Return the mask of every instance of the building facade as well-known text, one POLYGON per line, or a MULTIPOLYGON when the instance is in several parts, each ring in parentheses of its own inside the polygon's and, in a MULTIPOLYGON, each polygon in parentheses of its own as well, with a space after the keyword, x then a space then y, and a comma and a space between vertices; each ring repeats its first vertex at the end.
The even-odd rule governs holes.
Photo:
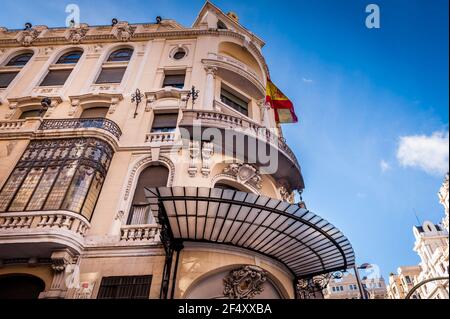
POLYGON ((440 224, 434 224, 430 221, 426 221, 420 226, 413 226, 413 232, 415 239, 414 250, 418 255, 421 261, 418 266, 399 267, 396 275, 391 273, 388 294, 391 299, 404 299, 411 291, 411 298, 422 299, 449 299, 449 244, 448 221, 448 187, 448 174, 447 174, 438 194, 439 201, 444 207, 445 216, 440 224), (447 278, 440 280, 433 280, 437 278, 447 278))
POLYGON ((332 279, 324 291, 324 299, 385 299, 387 292, 385 281, 383 277, 377 278, 362 277, 361 282, 364 296, 361 296, 361 293, 357 279, 355 275, 351 273, 346 273, 342 278, 336 279, 332 279))
POLYGON ((262 54, 263 41, 240 24, 236 13, 226 14, 207 1, 191 28, 186 28, 171 20, 157 18, 155 23, 137 24, 114 20, 110 26, 73 25, 67 28, 49 28, 45 26, 28 26, 22 30, 0 30, 0 297, 22 296, 26 290, 31 298, 298 298, 302 282, 310 282, 314 276, 347 269, 355 263, 351 245, 341 232, 294 200, 294 192, 304 188, 300 165, 286 142, 270 108, 264 101, 268 68, 262 54))

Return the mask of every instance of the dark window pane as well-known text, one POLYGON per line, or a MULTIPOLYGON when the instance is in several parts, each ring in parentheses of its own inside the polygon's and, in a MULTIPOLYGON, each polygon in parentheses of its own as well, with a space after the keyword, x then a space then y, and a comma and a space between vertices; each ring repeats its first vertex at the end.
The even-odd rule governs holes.
POLYGON ((95 108, 90 108, 83 111, 80 117, 81 118, 105 118, 109 110, 109 108, 107 107, 93 107, 95 108))
POLYGON ((172 74, 166 74, 164 80, 163 87, 174 87, 180 89, 182 89, 184 86, 185 78, 185 74, 176 74, 170 75, 172 74))
POLYGON ((0 88, 7 88, 9 85, 14 79, 18 73, 19 72, 7 72, 3 73, 0 73, 0 88))
POLYGON ((185 51, 182 49, 178 50, 174 55, 173 58, 177 60, 179 60, 185 57, 186 55, 186 51, 185 51))
POLYGON ((41 86, 60 86, 64 85, 67 79, 72 71, 72 69, 68 69, 70 70, 50 70, 40 85, 41 86))
POLYGON ((97 79, 96 83, 98 84, 105 83, 120 83, 126 70, 127 69, 123 67, 121 68, 104 68, 102 69, 100 74, 97 79))
POLYGON ((33 55, 33 53, 23 53, 25 54, 21 54, 14 57, 5 65, 7 66, 18 66, 20 67, 26 65, 33 55))
POLYGON ((221 101, 234 109, 247 116, 248 114, 248 102, 245 101, 233 94, 226 90, 222 89, 221 92, 221 101))
POLYGON ((178 117, 178 113, 168 113, 166 114, 155 114, 155 115, 152 126, 152 132, 167 132, 172 131, 176 128, 177 124, 178 117))
POLYGON ((134 50, 127 48, 123 49, 120 49, 113 52, 109 57, 107 61, 114 62, 123 62, 128 61, 130 60, 134 50))
POLYGON ((97 299, 147 299, 149 298, 152 276, 125 276, 121 277, 103 277, 101 283, 98 294, 97 299))
POLYGON ((26 111, 22 112, 19 118, 20 119, 24 119, 32 117, 40 117, 40 116, 45 114, 46 111, 44 109, 41 113, 41 110, 28 110, 30 111, 26 111))
POLYGON ((61 56, 56 63, 57 64, 76 64, 82 55, 83 53, 83 51, 72 51, 61 56))

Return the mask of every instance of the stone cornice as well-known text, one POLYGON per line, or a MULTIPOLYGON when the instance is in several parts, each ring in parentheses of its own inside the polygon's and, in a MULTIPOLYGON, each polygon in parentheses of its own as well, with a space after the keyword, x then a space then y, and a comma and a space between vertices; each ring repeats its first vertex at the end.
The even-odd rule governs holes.
MULTIPOLYGON (((204 36, 227 36, 237 38, 245 42, 245 37, 241 34, 230 30, 198 29, 173 30, 167 31, 153 31, 143 32, 137 28, 133 35, 129 38, 128 42, 133 42, 150 40, 162 38, 167 39, 177 39, 204 36)), ((32 43, 33 47, 37 46, 56 45, 73 45, 73 43, 66 35, 66 31, 59 36, 51 36, 47 37, 43 34, 34 39, 32 43)), ((81 39, 79 43, 84 44, 88 44, 108 42, 123 42, 118 40, 116 36, 111 32, 107 33, 91 34, 89 32, 81 39)), ((0 48, 19 47, 21 46, 16 37, 4 38, 2 40, 2 32, 0 32, 0 48)), ((263 65, 266 74, 269 74, 265 60, 260 51, 254 43, 250 42, 248 46, 249 50, 258 57, 263 65)), ((91 27, 90 31, 95 31, 95 29, 100 27, 91 27)), ((3 33, 16 32, 18 31, 7 31, 3 33)), ((131 24, 129 26, 137 26, 131 24)))

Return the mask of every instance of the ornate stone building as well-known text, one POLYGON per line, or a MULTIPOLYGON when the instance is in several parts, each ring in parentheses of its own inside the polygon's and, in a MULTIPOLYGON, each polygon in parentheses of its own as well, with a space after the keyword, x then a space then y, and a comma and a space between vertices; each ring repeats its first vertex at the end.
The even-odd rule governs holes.
POLYGON ((67 28, 49 28, 45 26, 28 26, 23 30, 0 29, 0 297, 85 298, 290 298, 318 296, 312 277, 351 268, 355 262, 352 247, 342 233, 325 220, 306 209, 303 203, 294 204, 294 192, 303 190, 304 184, 299 163, 286 142, 271 110, 264 102, 268 68, 262 54, 263 41, 240 24, 235 13, 226 14, 207 1, 191 27, 186 28, 171 20, 157 18, 155 23, 137 24, 114 20, 112 25, 94 26, 82 24, 67 28))
MULTIPOLYGON (((323 293, 325 299, 362 299, 358 281, 355 275, 349 272, 347 273, 341 278, 331 280, 323 293)), ((361 280, 361 284, 365 300, 366 299, 385 299, 387 293, 385 281, 383 277, 375 278, 363 277, 361 280)))
POLYGON ((391 273, 388 293, 389 297, 393 299, 405 298, 411 291, 411 298, 422 299, 449 299, 449 244, 448 221, 448 174, 447 174, 438 194, 439 201, 444 207, 445 216, 442 221, 442 224, 434 224, 430 221, 426 221, 420 226, 413 226, 413 232, 415 239, 414 250, 419 256, 421 261, 419 266, 399 267, 397 275, 391 273), (441 280, 434 280, 438 278, 448 278, 441 280), (417 285, 417 289, 413 288, 417 285))

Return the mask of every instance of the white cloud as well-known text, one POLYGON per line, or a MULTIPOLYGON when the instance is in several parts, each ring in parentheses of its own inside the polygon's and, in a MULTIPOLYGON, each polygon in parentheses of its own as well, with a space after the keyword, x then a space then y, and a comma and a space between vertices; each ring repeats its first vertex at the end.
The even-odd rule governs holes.
POLYGON ((380 162, 380 166, 381 170, 383 173, 391 169, 391 165, 386 161, 385 160, 381 160, 380 162))
POLYGON ((401 166, 406 167, 415 167, 421 169, 430 174, 438 174, 443 175, 448 171, 449 159, 449 132, 435 132, 430 136, 422 135, 406 136, 400 137, 400 143, 397 152, 397 158, 401 166))
POLYGON ((312 79, 302 78, 302 81, 305 83, 309 83, 307 84, 312 83, 313 83, 313 80, 312 79))

